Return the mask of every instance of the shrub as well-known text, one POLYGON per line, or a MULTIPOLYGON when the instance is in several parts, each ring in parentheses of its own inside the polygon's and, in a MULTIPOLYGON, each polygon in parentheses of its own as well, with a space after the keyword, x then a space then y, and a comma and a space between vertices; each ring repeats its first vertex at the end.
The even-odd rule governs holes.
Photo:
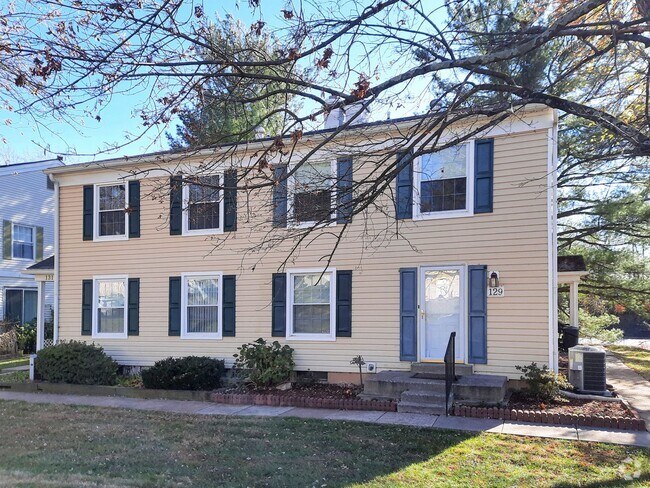
POLYGON ((212 390, 221 387, 221 378, 225 370, 224 361, 208 357, 192 356, 177 358, 170 357, 157 362, 150 368, 143 370, 141 374, 144 387, 151 389, 192 390, 212 390))
POLYGON ((290 347, 286 345, 282 346, 276 341, 270 344, 260 338, 251 343, 245 344, 238 348, 239 354, 233 355, 236 359, 235 368, 240 371, 245 375, 247 380, 259 387, 273 386, 288 381, 294 366, 293 355, 294 350, 290 347))
POLYGON ((527 381, 527 386, 524 392, 525 396, 533 400, 540 401, 551 401, 558 397, 561 389, 572 389, 572 386, 563 374, 557 374, 553 372, 545 365, 541 368, 534 362, 526 366, 515 366, 517 370, 522 371, 521 379, 527 381))
POLYGON ((31 354, 36 352, 36 344, 37 328, 35 323, 27 323, 22 325, 16 325, 15 328, 17 339, 17 349, 25 354, 31 354))
POLYGON ((44 380, 55 383, 64 383, 88 385, 115 385, 118 371, 118 364, 104 352, 100 346, 77 341, 63 342, 43 349, 38 352, 35 362, 35 373, 44 380))
POLYGON ((119 375, 117 379, 117 385, 122 387, 139 388, 143 387, 142 377, 139 375, 119 375))
POLYGON ((11 329, 6 332, 0 333, 0 355, 14 355, 17 351, 17 338, 16 333, 14 329, 11 329))

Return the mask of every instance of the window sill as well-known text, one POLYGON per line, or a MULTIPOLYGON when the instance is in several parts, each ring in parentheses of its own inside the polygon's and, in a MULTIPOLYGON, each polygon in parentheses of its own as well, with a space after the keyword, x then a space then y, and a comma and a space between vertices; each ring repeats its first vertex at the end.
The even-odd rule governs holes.
POLYGON ((128 339, 128 334, 126 333, 95 333, 97 332, 93 333, 91 337, 94 339, 128 339))
POLYGON ((474 216, 474 213, 468 210, 458 211, 444 211, 427 213, 415 214, 414 215, 412 220, 418 221, 425 220, 435 220, 440 219, 459 218, 470 217, 474 216))
POLYGON ((335 221, 328 223, 317 223, 316 221, 302 222, 295 222, 287 221, 287 229, 294 229, 323 228, 336 226, 337 222, 335 221))
POLYGON ((337 337, 330 334, 292 334, 286 336, 286 340, 291 341, 302 341, 309 342, 307 341, 318 342, 335 342, 337 337))
POLYGON ((183 340, 222 340, 222 333, 183 333, 182 331, 180 338, 183 340))
POLYGON ((101 242, 122 241, 127 240, 129 239, 128 235, 108 236, 99 236, 97 235, 93 237, 93 241, 101 242))
POLYGON ((187 230, 183 229, 182 236, 202 236, 217 235, 224 234, 223 228, 217 228, 213 229, 207 229, 187 230))

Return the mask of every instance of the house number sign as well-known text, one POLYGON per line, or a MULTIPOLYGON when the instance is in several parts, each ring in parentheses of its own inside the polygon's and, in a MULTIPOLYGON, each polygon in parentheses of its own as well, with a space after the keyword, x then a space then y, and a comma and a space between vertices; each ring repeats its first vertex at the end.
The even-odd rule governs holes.
POLYGON ((505 296, 505 291, 504 287, 499 286, 501 287, 488 287, 488 294, 487 292, 488 297, 500 297, 505 296))

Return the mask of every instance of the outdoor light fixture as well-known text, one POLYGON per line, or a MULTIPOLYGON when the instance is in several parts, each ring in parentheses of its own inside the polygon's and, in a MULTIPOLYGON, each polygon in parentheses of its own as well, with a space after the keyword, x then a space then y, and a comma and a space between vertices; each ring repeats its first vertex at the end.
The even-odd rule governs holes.
POLYGON ((489 285, 492 289, 493 288, 499 287, 499 278, 497 272, 494 272, 494 271, 490 274, 489 281, 489 285))

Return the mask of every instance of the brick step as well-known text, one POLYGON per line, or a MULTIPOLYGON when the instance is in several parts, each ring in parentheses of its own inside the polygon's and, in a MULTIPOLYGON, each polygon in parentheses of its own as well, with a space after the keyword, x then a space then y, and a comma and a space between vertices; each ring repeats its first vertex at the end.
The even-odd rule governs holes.
POLYGON ((394 371, 384 371, 367 378, 364 384, 364 388, 363 397, 392 398, 396 399, 400 397, 401 393, 407 390, 420 390, 445 392, 445 382, 441 380, 437 380, 418 378, 414 378, 412 372, 394 371))
POLYGON ((434 403, 424 403, 408 401, 400 401, 397 406, 397 411, 401 413, 414 413, 434 415, 445 415, 445 406, 444 402, 440 404, 434 403))
POLYGON ((445 404, 445 391, 410 390, 407 390, 401 393, 400 401, 420 403, 445 404))

